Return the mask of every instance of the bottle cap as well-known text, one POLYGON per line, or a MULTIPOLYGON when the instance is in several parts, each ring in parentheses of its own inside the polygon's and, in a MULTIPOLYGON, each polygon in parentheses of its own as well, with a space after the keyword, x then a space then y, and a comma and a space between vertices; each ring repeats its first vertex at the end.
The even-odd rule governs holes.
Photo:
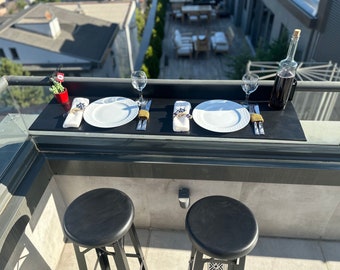
POLYGON ((299 38, 300 36, 301 30, 299 29, 295 29, 293 35, 293 37, 295 37, 299 38))

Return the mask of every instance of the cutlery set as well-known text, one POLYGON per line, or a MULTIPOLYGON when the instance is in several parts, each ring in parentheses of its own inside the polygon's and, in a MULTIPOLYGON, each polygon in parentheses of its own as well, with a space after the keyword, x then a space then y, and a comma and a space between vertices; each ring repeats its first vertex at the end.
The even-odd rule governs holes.
POLYGON ((149 117, 149 111, 151 106, 152 100, 150 100, 145 103, 146 104, 141 105, 141 108, 139 112, 139 120, 137 125, 136 130, 141 131, 145 131, 147 126, 147 124, 149 117))
POLYGON ((253 123, 254 131, 255 135, 265 135, 265 133, 263 125, 263 119, 260 113, 259 105, 255 104, 257 105, 249 105, 248 109, 250 114, 251 114, 251 122, 253 123))

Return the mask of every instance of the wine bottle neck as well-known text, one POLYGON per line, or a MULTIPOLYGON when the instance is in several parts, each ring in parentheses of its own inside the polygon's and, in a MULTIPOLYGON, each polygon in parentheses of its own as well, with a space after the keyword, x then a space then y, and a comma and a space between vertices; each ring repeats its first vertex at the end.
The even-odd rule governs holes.
POLYGON ((291 40, 287 54, 286 60, 294 61, 294 58, 296 51, 299 39, 299 37, 294 37, 294 35, 291 39, 291 40))

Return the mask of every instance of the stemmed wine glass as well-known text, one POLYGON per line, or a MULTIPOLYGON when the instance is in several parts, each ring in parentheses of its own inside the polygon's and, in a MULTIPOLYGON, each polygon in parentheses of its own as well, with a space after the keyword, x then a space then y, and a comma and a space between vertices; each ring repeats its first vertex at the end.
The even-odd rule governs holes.
POLYGON ((138 92, 139 90, 139 98, 137 101, 138 105, 140 106, 145 103, 147 102, 144 100, 142 92, 147 83, 147 77, 144 71, 139 70, 137 71, 133 71, 131 74, 132 85, 138 92))
POLYGON ((258 83, 259 77, 257 74, 251 73, 247 73, 243 75, 242 80, 243 81, 242 88, 246 95, 245 100, 242 104, 246 107, 250 106, 249 105, 249 98, 250 94, 254 92, 258 87, 258 83))

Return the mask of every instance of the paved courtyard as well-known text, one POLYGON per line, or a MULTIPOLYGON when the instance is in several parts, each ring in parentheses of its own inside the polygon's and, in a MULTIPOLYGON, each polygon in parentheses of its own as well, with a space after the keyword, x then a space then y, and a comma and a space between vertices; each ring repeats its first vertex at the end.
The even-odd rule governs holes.
POLYGON ((165 37, 163 41, 163 55, 161 60, 160 79, 195 79, 218 80, 229 79, 228 74, 231 66, 232 58, 245 50, 249 50, 246 40, 241 30, 235 27, 229 17, 214 18, 208 23, 190 23, 187 21, 175 20, 171 18, 170 9, 167 13, 167 21, 165 27, 165 37), (182 33, 189 33, 193 35, 203 35, 206 33, 212 33, 220 31, 225 33, 230 26, 236 35, 231 45, 228 53, 220 54, 216 54, 212 51, 207 55, 201 52, 196 59, 195 55, 191 58, 185 56, 177 57, 172 38, 175 30, 177 29, 182 33))

